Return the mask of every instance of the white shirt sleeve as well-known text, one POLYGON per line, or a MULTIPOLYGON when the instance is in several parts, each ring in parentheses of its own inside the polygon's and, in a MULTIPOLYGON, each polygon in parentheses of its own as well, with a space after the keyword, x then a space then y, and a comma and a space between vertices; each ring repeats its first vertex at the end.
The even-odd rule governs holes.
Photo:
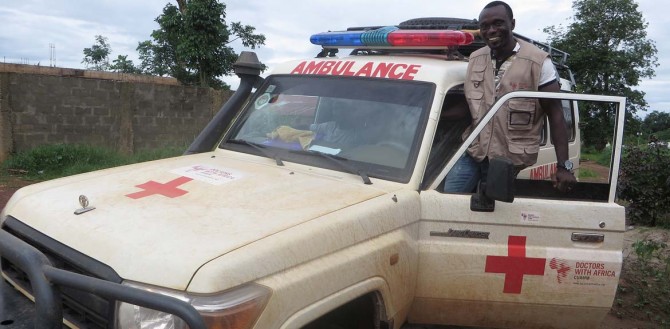
POLYGON ((539 83, 538 85, 541 86, 555 80, 560 83, 559 75, 553 63, 548 56, 543 63, 540 76, 539 83))

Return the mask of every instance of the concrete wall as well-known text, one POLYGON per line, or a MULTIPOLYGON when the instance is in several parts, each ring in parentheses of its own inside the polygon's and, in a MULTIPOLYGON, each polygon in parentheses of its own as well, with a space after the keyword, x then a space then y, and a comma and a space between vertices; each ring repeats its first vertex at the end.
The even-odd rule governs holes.
POLYGON ((125 74, 55 68, 42 68, 28 65, 0 64, 0 162, 5 160, 9 154, 26 150, 45 144, 70 143, 82 143, 113 148, 126 153, 131 153, 137 150, 167 146, 187 146, 206 125, 230 96, 231 92, 179 85, 175 79, 125 74))

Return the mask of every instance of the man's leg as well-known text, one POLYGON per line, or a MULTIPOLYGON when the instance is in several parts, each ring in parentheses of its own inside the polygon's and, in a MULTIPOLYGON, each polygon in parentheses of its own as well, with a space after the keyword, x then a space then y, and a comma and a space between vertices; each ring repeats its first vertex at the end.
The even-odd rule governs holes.
POLYGON ((476 161, 466 152, 456 163, 449 173, 446 175, 444 186, 444 192, 455 193, 473 193, 481 177, 480 167, 480 163, 476 161))

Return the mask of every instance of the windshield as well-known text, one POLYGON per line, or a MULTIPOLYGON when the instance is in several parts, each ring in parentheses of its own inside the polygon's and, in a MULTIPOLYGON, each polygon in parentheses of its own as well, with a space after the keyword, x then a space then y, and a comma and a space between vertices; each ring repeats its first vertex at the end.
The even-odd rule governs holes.
POLYGON ((403 182, 407 182, 411 176, 423 133, 433 95, 434 85, 423 82, 357 78, 301 76, 271 76, 255 94, 231 130, 221 147, 265 156, 269 154, 286 161, 302 163, 341 171, 342 166, 336 165, 315 153, 328 154, 373 177, 403 182), (249 147, 250 143, 265 148, 265 152, 259 151, 258 147, 249 147))

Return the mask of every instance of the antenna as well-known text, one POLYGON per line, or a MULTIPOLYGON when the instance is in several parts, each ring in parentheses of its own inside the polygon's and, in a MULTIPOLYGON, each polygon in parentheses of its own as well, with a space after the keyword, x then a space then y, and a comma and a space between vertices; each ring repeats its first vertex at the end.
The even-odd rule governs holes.
POLYGON ((49 43, 50 53, 50 65, 51 67, 55 67, 56 65, 56 57, 55 44, 53 43, 49 43))

